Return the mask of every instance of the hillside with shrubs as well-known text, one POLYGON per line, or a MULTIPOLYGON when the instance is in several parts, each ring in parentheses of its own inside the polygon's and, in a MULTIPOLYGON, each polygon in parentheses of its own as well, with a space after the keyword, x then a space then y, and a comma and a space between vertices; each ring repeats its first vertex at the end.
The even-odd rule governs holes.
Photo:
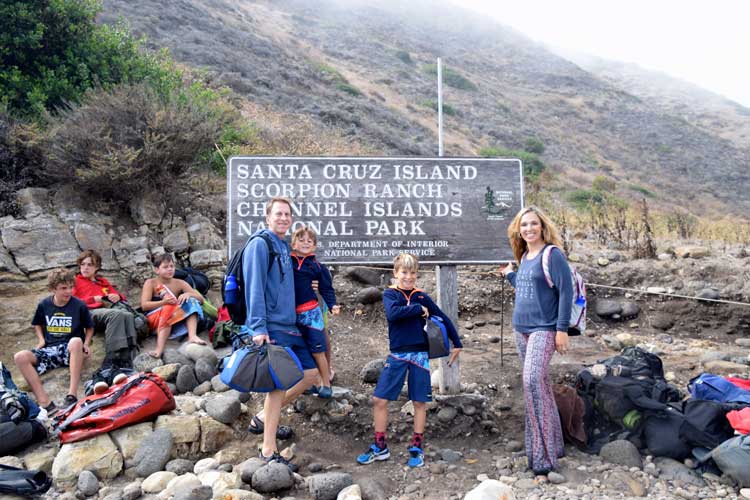
POLYGON ((572 231, 593 229, 601 240, 614 239, 626 247, 640 245, 644 205, 649 211, 651 230, 660 235, 746 241, 750 236, 747 224, 734 225, 736 216, 745 221, 750 205, 743 191, 750 182, 745 166, 750 156, 747 142, 727 139, 707 122, 693 123, 623 90, 613 78, 601 78, 550 52, 509 29, 447 5, 431 5, 430 16, 423 16, 427 3, 315 2, 287 0, 277 2, 181 0, 168 8, 153 0, 69 0, 57 3, 6 2, 2 12, 3 61, 0 82, 3 109, 0 124, 1 214, 19 214, 13 193, 20 188, 73 185, 91 200, 117 209, 145 192, 159 193, 169 205, 187 193, 191 198, 218 197, 210 202, 222 206, 225 159, 234 154, 307 155, 436 155, 435 57, 444 58, 445 155, 512 156, 524 160, 528 200, 545 206, 572 231))

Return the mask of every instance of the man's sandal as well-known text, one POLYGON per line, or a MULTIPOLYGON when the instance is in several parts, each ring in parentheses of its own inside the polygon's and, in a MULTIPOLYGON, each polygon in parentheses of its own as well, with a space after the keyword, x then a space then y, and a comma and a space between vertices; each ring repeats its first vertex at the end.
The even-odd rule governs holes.
MULTIPOLYGON (((264 430, 264 423, 256 414, 252 419, 250 424, 247 429, 249 433, 256 434, 263 434, 264 430)), ((294 435, 294 431, 291 427, 283 425, 279 425, 276 432, 276 438, 282 440, 290 439, 294 435)))

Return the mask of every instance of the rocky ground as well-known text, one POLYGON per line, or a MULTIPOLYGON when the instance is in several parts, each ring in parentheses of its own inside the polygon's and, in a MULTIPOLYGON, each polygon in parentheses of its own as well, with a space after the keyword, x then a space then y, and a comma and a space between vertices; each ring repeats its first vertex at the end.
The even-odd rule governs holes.
MULTIPOLYGON (((462 395, 437 397, 429 412, 426 439, 427 467, 410 471, 405 464, 412 419, 406 398, 389 406, 389 441, 394 454, 388 462, 359 467, 353 459, 368 446, 372 432, 372 413, 369 400, 378 368, 387 348, 385 323, 379 302, 367 304, 378 297, 375 288, 384 283, 389 273, 377 269, 349 268, 337 270, 335 282, 346 311, 331 322, 337 390, 335 400, 328 402, 306 395, 284 414, 283 421, 293 426, 297 436, 284 444, 300 466, 300 475, 283 479, 267 470, 271 487, 252 476, 259 438, 244 431, 250 417, 262 405, 262 398, 229 391, 214 377, 213 362, 216 356, 211 350, 177 345, 165 357, 164 366, 142 365, 169 380, 178 396, 178 409, 170 416, 159 417, 153 429, 195 429, 192 436, 163 436, 154 449, 172 449, 159 464, 144 467, 134 456, 153 437, 151 423, 131 428, 134 437, 113 439, 111 447, 123 456, 119 470, 108 461, 105 473, 88 463, 100 479, 95 493, 110 500, 135 497, 136 493, 169 495, 162 490, 171 479, 196 486, 188 498, 208 498, 209 490, 196 485, 213 484, 213 495, 226 488, 225 496, 257 498, 236 490, 250 490, 277 497, 326 498, 319 484, 359 484, 364 498, 459 498, 483 481, 492 478, 510 486, 517 498, 610 498, 647 496, 657 498, 733 498, 741 493, 729 480, 691 470, 691 464, 641 454, 627 442, 615 442, 598 456, 586 455, 569 445, 557 471, 541 483, 527 471, 523 446, 523 406, 517 357, 508 322, 512 305, 506 304, 501 333, 500 282, 489 267, 460 270, 461 317, 459 324, 466 348, 461 357, 462 395), (129 448, 121 443, 133 441, 129 448)), ((609 356, 627 345, 642 345, 663 357, 667 377, 684 390, 686 381, 702 371, 748 375, 749 311, 746 307, 674 299, 637 292, 604 298, 602 290, 592 286, 589 334, 573 339, 571 353, 553 359, 552 376, 556 382, 570 382, 582 365, 609 356)), ((673 267, 682 276, 699 269, 733 268, 740 278, 748 257, 665 258, 661 261, 631 261, 622 251, 618 262, 600 262, 588 274, 600 280, 604 275, 627 277, 621 285, 634 286, 624 269, 650 268, 655 276, 673 267)), ((50 467, 58 485, 49 497, 68 496, 87 487, 73 464, 61 462, 66 447, 55 454, 55 443, 32 453, 25 464, 50 467), (37 453, 47 458, 40 463, 37 453)), ((434 288, 433 272, 424 270, 421 283, 429 291, 434 288)), ((651 284, 674 289, 675 281, 654 280, 651 284)), ((733 285, 726 276, 716 278, 720 289, 733 285)), ((56 379, 45 382, 58 395, 56 379)), ((144 355, 138 363, 150 363, 144 355)))

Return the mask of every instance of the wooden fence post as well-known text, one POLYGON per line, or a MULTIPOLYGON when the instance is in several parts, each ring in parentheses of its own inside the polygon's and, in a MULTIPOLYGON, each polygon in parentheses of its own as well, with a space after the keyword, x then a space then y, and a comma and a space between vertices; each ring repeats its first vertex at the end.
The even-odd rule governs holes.
MULTIPOLYGON (((437 302, 439 307, 450 319, 459 330, 458 318, 457 269, 455 265, 436 266, 437 302)), ((439 389, 440 394, 456 394, 460 392, 460 363, 458 360, 449 367, 447 363, 448 357, 438 359, 439 389)))

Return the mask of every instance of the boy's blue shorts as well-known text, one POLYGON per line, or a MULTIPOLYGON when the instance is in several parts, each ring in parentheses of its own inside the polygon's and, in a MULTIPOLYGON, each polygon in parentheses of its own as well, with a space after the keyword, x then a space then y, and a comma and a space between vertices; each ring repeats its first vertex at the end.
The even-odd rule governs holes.
POLYGON ((297 313, 296 319, 297 325, 311 353, 318 353, 328 351, 324 326, 323 316, 320 307, 315 308, 304 312, 297 313))
POLYGON ((374 392, 374 396, 382 399, 394 401, 398 399, 405 379, 408 373, 408 396, 410 401, 425 402, 432 402, 432 396, 428 352, 408 352, 406 353, 391 353, 386 360, 384 369, 380 376, 374 392))

